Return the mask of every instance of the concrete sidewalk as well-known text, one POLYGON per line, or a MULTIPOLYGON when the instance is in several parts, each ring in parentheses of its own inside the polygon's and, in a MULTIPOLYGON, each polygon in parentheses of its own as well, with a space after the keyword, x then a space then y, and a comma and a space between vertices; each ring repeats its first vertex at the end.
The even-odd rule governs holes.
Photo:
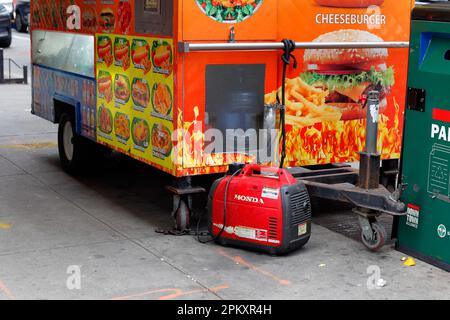
POLYGON ((375 299, 441 299, 450 297, 450 278, 448 273, 419 261, 415 267, 405 267, 400 260, 403 255, 388 246, 377 253, 368 252, 362 244, 314 224, 311 242, 304 248, 285 257, 277 257, 209 244, 200 244, 192 236, 174 237, 154 233, 156 227, 171 227, 170 207, 171 200, 162 187, 171 178, 146 166, 120 157, 104 160, 103 164, 93 166, 89 173, 81 177, 70 177, 60 169, 56 144, 56 126, 30 114, 30 86, 10 86, 0 86, 0 299, 375 299), (371 290, 366 284, 372 280, 367 272, 370 266, 377 266, 387 283, 385 287, 371 290), (70 273, 81 270, 81 290, 68 290, 74 283, 70 273))

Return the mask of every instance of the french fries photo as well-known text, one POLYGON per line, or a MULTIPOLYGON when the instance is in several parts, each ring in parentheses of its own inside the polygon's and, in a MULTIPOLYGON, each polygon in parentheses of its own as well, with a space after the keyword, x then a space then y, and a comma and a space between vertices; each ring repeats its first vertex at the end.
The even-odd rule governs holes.
MULTIPOLYGON (((292 79, 287 79, 286 84, 286 124, 298 127, 312 126, 317 123, 331 121, 339 121, 343 115, 339 111, 332 107, 325 104, 325 99, 328 94, 328 91, 308 85, 299 77, 292 79)), ((277 103, 277 95, 281 98, 281 87, 279 89, 270 93, 265 96, 265 104, 273 104, 277 103)))

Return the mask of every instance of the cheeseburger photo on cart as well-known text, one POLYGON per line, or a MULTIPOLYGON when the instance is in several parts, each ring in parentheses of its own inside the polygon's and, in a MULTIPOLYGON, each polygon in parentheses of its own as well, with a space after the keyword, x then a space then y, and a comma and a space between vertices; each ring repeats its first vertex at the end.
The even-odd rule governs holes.
MULTIPOLYGON (((343 114, 341 120, 349 120, 362 119, 366 117, 366 111, 364 107, 365 99, 370 91, 375 90, 380 91, 380 113, 384 112, 387 108, 387 102, 386 98, 395 82, 394 75, 394 70, 392 66, 387 66, 388 50, 384 48, 351 48, 347 49, 311 49, 305 50, 304 61, 306 71, 301 76, 302 80, 312 86, 328 91, 325 103, 343 114)), ((383 42, 381 38, 367 31, 350 29, 342 29, 321 35, 312 42, 383 42)))

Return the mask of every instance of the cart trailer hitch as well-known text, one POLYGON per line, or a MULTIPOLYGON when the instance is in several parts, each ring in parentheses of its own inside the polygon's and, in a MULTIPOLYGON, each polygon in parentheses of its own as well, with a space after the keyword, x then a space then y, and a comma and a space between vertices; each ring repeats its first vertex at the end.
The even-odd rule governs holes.
POLYGON ((391 194, 383 185, 376 189, 368 190, 361 188, 350 183, 327 184, 314 181, 315 177, 310 179, 298 178, 306 185, 311 196, 331 200, 350 203, 356 207, 387 214, 394 216, 401 216, 405 214, 407 205, 393 198, 391 194))
POLYGON ((368 95, 365 106, 367 110, 366 133, 366 146, 364 151, 360 153, 360 162, 359 171, 353 169, 348 166, 339 166, 330 169, 314 170, 303 168, 298 168, 294 170, 293 174, 306 185, 311 196, 350 203, 354 206, 353 212, 358 215, 358 219, 361 227, 361 239, 365 246, 374 251, 380 249, 386 241, 387 233, 383 225, 376 221, 382 213, 394 216, 405 215, 407 209, 405 204, 399 200, 401 191, 404 186, 392 193, 379 183, 380 177, 380 166, 381 156, 377 151, 377 144, 379 109, 379 91, 371 91, 368 95))
POLYGON ((380 185, 375 189, 367 189, 360 186, 360 175, 357 170, 347 167, 335 169, 325 169, 332 172, 328 174, 319 169, 316 175, 316 170, 305 171, 304 174, 300 173, 293 174, 305 184, 311 197, 326 199, 336 201, 349 203, 354 207, 353 212, 358 215, 358 219, 361 229, 361 240, 366 247, 373 251, 379 250, 385 243, 387 239, 387 233, 383 225, 378 222, 377 218, 383 214, 388 214, 394 216, 400 216, 405 215, 407 209, 405 204, 398 200, 398 190, 397 196, 389 191, 384 186, 380 185))

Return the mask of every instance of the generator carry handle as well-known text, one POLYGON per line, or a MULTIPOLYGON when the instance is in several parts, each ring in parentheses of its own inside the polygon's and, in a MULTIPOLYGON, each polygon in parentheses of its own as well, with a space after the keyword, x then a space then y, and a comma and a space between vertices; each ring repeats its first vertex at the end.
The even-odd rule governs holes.
POLYGON ((288 184, 298 182, 287 170, 281 168, 273 167, 269 167, 263 166, 256 164, 251 164, 245 166, 241 174, 244 176, 250 177, 250 176, 263 178, 268 179, 275 179, 288 184))

